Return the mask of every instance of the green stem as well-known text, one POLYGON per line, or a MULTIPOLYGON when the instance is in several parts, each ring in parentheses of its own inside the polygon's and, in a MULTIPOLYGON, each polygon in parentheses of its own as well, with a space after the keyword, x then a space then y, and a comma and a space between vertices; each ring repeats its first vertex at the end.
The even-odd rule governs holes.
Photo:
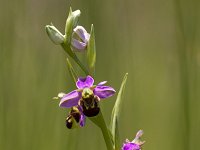
POLYGON ((86 75, 89 75, 89 73, 85 66, 81 63, 77 56, 75 54, 75 57, 73 57, 74 60, 79 66, 86 75))
POLYGON ((70 48, 66 43, 62 43, 61 45, 65 51, 66 53, 67 51, 67 53, 79 66, 86 75, 89 75, 89 73, 85 66, 83 65, 76 55, 70 48))
POLYGON ((101 112, 96 116, 94 117, 90 117, 89 119, 98 126, 101 130, 107 147, 107 150, 113 150, 113 143, 111 137, 111 133, 109 131, 109 129, 108 129, 103 116, 101 112))

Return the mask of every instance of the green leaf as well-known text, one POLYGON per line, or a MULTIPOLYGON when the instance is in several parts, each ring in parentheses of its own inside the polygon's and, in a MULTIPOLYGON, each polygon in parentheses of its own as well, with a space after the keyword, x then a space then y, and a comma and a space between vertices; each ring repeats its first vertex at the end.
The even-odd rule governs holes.
POLYGON ((88 42, 87 51, 87 59, 89 67, 90 70, 93 75, 95 71, 96 56, 96 52, 95 39, 94 29, 93 24, 91 25, 90 38, 88 42))
POLYGON ((68 17, 66 21, 65 32, 65 39, 67 43, 70 43, 71 41, 71 37, 73 30, 77 24, 78 23, 78 19, 79 19, 81 13, 80 10, 77 10, 73 12, 72 11, 71 6, 70 9, 68 17))
POLYGON ((127 79, 128 73, 126 73, 124 77, 119 91, 117 97, 115 104, 113 108, 111 118, 110 129, 113 136, 113 140, 115 144, 115 148, 116 150, 120 149, 119 132, 118 126, 119 116, 120 110, 122 99, 123 94, 124 92, 125 86, 127 79))
POLYGON ((76 82, 78 78, 77 74, 76 74, 74 69, 73 68, 73 67, 70 62, 68 58, 67 59, 67 64, 68 70, 70 74, 70 75, 72 78, 75 84, 76 84, 76 82))

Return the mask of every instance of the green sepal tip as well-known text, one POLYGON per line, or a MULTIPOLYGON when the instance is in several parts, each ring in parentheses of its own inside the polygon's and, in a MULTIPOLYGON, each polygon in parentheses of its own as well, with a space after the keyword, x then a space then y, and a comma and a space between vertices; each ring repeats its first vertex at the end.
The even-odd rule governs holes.
POLYGON ((72 8, 70 7, 69 13, 68 17, 66 21, 65 32, 65 42, 70 43, 71 41, 71 37, 73 30, 76 26, 78 22, 78 20, 80 16, 81 12, 80 10, 72 11, 72 8))
POLYGON ((91 74, 94 74, 95 70, 96 56, 96 52, 95 39, 94 28, 93 24, 91 25, 90 38, 88 42, 87 51, 87 60, 88 64, 91 74))

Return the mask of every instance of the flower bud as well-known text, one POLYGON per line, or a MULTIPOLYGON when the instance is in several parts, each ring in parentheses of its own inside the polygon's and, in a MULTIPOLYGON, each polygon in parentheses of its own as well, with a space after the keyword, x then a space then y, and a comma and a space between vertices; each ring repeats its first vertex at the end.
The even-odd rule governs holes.
POLYGON ((80 10, 72 11, 71 7, 69 13, 67 20, 66 19, 65 32, 66 37, 65 35, 65 37, 67 42, 70 43, 73 30, 76 26, 78 22, 78 20, 80 16, 81 13, 80 10))
POLYGON ((81 52, 87 49, 87 45, 90 37, 90 34, 88 33, 87 32, 84 28, 85 27, 80 26, 77 26, 77 27, 73 29, 71 44, 71 48, 75 51, 81 52))
POLYGON ((58 44, 62 44, 64 41, 64 35, 62 35, 62 34, 55 26, 51 25, 46 25, 46 27, 45 28, 47 33, 49 37, 52 41, 54 43, 58 45, 58 44))

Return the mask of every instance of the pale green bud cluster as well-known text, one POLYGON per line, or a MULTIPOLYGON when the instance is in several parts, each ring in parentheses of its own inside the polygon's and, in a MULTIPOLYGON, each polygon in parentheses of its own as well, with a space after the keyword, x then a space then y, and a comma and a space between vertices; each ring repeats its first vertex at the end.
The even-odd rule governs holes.
MULTIPOLYGON (((82 11, 78 10, 72 11, 72 9, 70 8, 68 17, 67 18, 65 28, 65 33, 63 34, 53 25, 46 25, 45 28, 48 35, 50 39, 53 43, 57 45, 61 45, 62 47, 67 53, 80 67, 85 73, 87 76, 91 71, 91 74, 94 74, 96 59, 96 51, 95 42, 94 29, 92 24, 90 33, 87 32, 83 26, 78 25, 78 21, 82 11), (87 67, 80 61, 76 54, 76 52, 86 52, 87 54, 87 67)), ((69 71, 72 72, 74 71, 69 71)))

